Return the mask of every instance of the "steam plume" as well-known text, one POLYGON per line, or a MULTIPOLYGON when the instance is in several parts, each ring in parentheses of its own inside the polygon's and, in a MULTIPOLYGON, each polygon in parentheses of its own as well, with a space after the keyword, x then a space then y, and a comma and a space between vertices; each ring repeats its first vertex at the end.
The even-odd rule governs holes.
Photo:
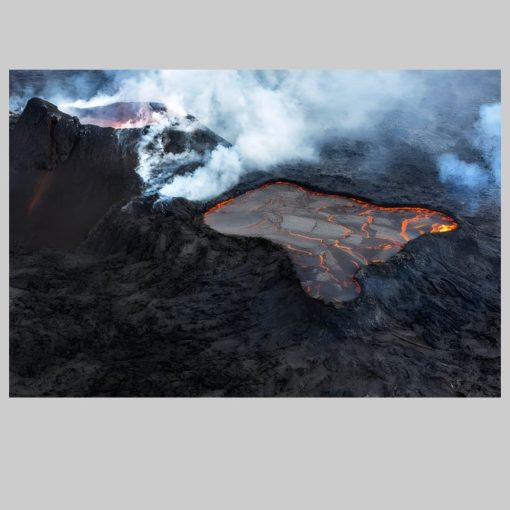
MULTIPOLYGON (((485 169, 470 163, 460 164, 461 158, 453 154, 456 142, 465 135, 465 126, 473 125, 478 107, 482 102, 499 102, 500 73, 492 71, 408 71, 294 70, 290 71, 102 71, 92 75, 83 72, 59 82, 49 79, 39 88, 11 89, 11 109, 21 108, 25 100, 35 93, 57 104, 64 111, 70 107, 92 107, 119 101, 152 101, 165 103, 169 113, 168 123, 178 123, 188 129, 196 129, 196 124, 186 125, 186 115, 190 113, 233 145, 229 148, 222 146, 200 156, 192 151, 172 155, 157 151, 159 135, 166 124, 151 127, 139 147, 139 173, 144 179, 150 192, 159 192, 162 197, 182 196, 194 200, 209 199, 233 187, 246 172, 271 169, 277 164, 317 160, 323 144, 334 136, 366 141, 382 147, 392 138, 423 149, 439 160, 440 176, 445 183, 485 184, 485 169), (199 165, 190 175, 176 175, 174 171, 187 161, 199 165)), ((499 164, 497 113, 488 107, 482 110, 472 136, 472 145, 483 154, 484 162, 494 170, 499 164)), ((493 170, 491 180, 498 179, 499 173, 493 170)))
MULTIPOLYGON (((233 143, 231 148, 220 146, 204 158, 202 165, 190 175, 173 177, 171 166, 166 171, 167 182, 158 189, 163 197, 183 196, 192 200, 204 200, 214 197, 235 185, 244 173, 253 170, 266 170, 278 164, 296 161, 311 161, 317 158, 320 145, 328 136, 367 136, 384 114, 410 101, 421 93, 422 81, 420 76, 407 72, 343 71, 243 72, 239 71, 161 71, 125 79, 119 92, 113 97, 98 96, 86 104, 82 103, 73 106, 87 106, 128 99, 143 101, 158 94, 174 114, 183 116, 190 111, 205 124, 233 143)), ((140 148, 141 176, 158 176, 158 182, 162 184, 161 173, 146 168, 154 163, 154 158, 148 157, 142 144, 140 148)), ((155 187, 154 178, 150 177, 147 186, 153 191, 155 187)), ((161 168, 160 161, 155 164, 161 168)))
POLYGON ((469 136, 472 146, 481 153, 484 164, 483 166, 477 163, 469 163, 462 160, 455 154, 447 153, 440 156, 438 160, 439 176, 442 181, 456 185, 467 186, 474 188, 484 187, 493 182, 499 187, 501 166, 500 160, 501 144, 500 138, 501 118, 501 107, 499 103, 481 105, 479 113, 479 118, 469 136))

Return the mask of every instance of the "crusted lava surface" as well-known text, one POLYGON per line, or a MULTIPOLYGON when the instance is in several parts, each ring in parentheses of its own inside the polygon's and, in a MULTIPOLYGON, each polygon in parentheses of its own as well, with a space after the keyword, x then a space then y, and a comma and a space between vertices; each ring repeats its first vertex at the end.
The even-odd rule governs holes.
MULTIPOLYGON (((11 210, 19 211, 18 221, 11 221, 10 296, 10 396, 500 396, 500 231, 499 204, 486 196, 474 211, 438 181, 434 163, 427 154, 399 142, 386 172, 365 171, 362 164, 374 149, 369 145, 338 141, 324 149, 320 164, 283 166, 274 170, 273 178, 294 180, 314 190, 365 197, 382 205, 414 205, 453 214, 460 227, 444 235, 422 235, 384 263, 362 267, 356 275, 363 290, 356 299, 334 307, 306 295, 286 249, 263 238, 222 235, 204 223, 203 213, 215 204, 256 188, 272 178, 266 173, 251 173, 235 188, 210 204, 196 204, 179 198, 163 204, 154 196, 139 197, 133 152, 138 130, 126 130, 126 141, 113 153, 120 163, 101 153, 115 129, 83 125, 39 102, 40 122, 21 116, 11 122, 11 210), (101 206, 77 234, 68 214, 68 230, 56 230, 49 224, 60 214, 75 210, 71 200, 61 202, 49 186, 31 213, 41 227, 28 229, 19 217, 27 212, 39 172, 49 172, 45 165, 62 174, 76 167, 83 177, 89 171, 94 178, 86 194, 105 193, 101 206), (48 116, 55 115, 70 128, 54 132, 56 152, 50 147, 48 116), (119 188, 127 180, 136 184, 119 197, 119 188), (75 232, 72 243, 66 243, 67 231, 75 232), (86 158, 77 147, 86 143, 86 158), (91 171, 84 161, 95 161, 91 171), (101 191, 106 181, 112 187, 101 191)), ((80 196, 80 182, 69 177, 61 182, 71 196, 80 196)))
POLYGON ((204 213, 205 222, 220 233, 266 238, 286 248, 295 266, 304 290, 312 296, 329 303, 340 303, 354 299, 362 290, 354 274, 362 267, 372 263, 384 262, 403 248, 407 242, 427 233, 443 233, 456 229, 457 225, 451 217, 429 209, 409 207, 384 207, 355 198, 310 191, 301 186, 286 182, 277 182, 267 184, 246 193, 242 196, 219 203, 204 213))

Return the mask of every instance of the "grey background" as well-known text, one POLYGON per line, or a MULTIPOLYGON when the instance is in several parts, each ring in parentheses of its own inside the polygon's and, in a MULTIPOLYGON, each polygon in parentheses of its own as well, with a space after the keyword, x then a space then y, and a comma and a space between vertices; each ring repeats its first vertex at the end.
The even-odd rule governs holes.
MULTIPOLYGON (((2 232, 2 325, 1 458, 3 471, 0 504, 6 509, 81 509, 338 508, 453 508, 508 508, 509 417, 505 375, 501 399, 458 400, 224 399, 8 399, 8 130, 7 126, 8 68, 502 68, 503 96, 507 93, 508 13, 502 1, 338 2, 316 0, 305 7, 304 3, 260 0, 256 2, 149 2, 138 3, 100 2, 73 3, 60 1, 3 3, 1 7, 2 85, 2 158, 0 216, 2 232)), ((503 372, 508 368, 505 343, 507 305, 503 310, 503 372)), ((502 211, 506 226, 508 193, 504 169, 502 211)), ((509 153, 504 120, 503 162, 509 153)), ((504 119, 508 118, 508 106, 503 98, 504 119)), ((503 263, 503 281, 507 284, 508 271, 503 263)), ((503 257, 508 246, 503 238, 503 257)))

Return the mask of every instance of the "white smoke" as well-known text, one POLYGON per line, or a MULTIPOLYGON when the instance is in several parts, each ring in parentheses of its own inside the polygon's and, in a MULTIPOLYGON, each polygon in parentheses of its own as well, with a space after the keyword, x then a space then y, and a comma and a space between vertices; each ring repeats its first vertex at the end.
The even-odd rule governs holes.
MULTIPOLYGON (((163 197, 183 196, 192 200, 206 200, 218 195, 235 185, 244 173, 253 170, 266 170, 280 163, 316 159, 318 145, 326 137, 335 134, 367 136, 384 113, 421 95, 421 79, 416 75, 400 71, 267 71, 263 72, 243 71, 159 71, 127 78, 114 96, 98 96, 87 102, 75 102, 73 106, 95 106, 114 101, 135 100, 140 101, 161 100, 173 111, 181 114, 192 113, 203 123, 232 143, 231 149, 220 146, 192 174, 169 179, 159 190, 163 197)), ((143 152, 143 143, 140 152, 141 176, 155 175, 154 169, 146 169, 155 160, 143 152)), ((150 189, 154 190, 154 182, 150 181, 150 189)), ((166 172, 168 178, 174 173, 166 172)), ((161 168, 160 160, 155 163, 161 168)))
POLYGON ((500 161, 501 145, 500 133, 501 129, 501 103, 494 103, 480 106, 479 117, 469 137, 472 146, 481 153, 485 165, 466 162, 460 159, 456 154, 448 153, 441 155, 438 160, 439 176, 442 182, 460 186, 467 186, 471 188, 481 189, 492 183, 500 186, 501 165, 500 161))
POLYGON ((501 172, 501 107, 500 103, 494 103, 480 106, 480 117, 475 126, 474 133, 472 138, 474 147, 481 151, 485 160, 498 184, 500 184, 501 172))
POLYGON ((446 182, 450 184, 474 187, 486 186, 489 180, 489 175, 487 171, 476 163, 468 163, 459 159, 457 155, 451 153, 447 153, 440 156, 438 160, 439 170, 439 175, 442 182, 446 182))
POLYGON ((170 182, 160 189, 160 194, 164 197, 185 197, 191 200, 203 200, 217 196, 235 185, 239 180, 244 171, 240 157, 235 147, 231 148, 220 146, 213 151, 207 164, 198 168, 191 174, 181 176, 177 176, 170 182))
POLYGON ((199 126, 196 120, 183 117, 175 117, 167 114, 160 123, 150 125, 140 140, 138 146, 138 164, 136 170, 146 185, 145 189, 145 193, 151 193, 158 192, 166 183, 172 179, 176 170, 184 164, 197 163, 202 161, 202 157, 195 151, 190 148, 178 153, 168 152, 164 151, 163 136, 166 130, 177 128, 181 131, 186 132, 192 132, 199 126))
MULTIPOLYGON (((397 71, 343 70, 239 71, 232 70, 188 71, 157 71, 103 71, 92 76, 81 72, 77 78, 67 78, 68 90, 57 80, 50 80, 42 89, 20 92, 12 89, 11 100, 21 105, 30 92, 38 94, 65 110, 70 107, 93 107, 120 101, 160 102, 166 105, 171 119, 184 119, 189 113, 233 145, 230 149, 221 146, 197 160, 196 153, 188 152, 177 155, 164 155, 160 143, 162 126, 152 127, 140 145, 138 171, 145 181, 149 192, 159 191, 164 197, 182 196, 196 200, 209 199, 234 186, 245 173, 254 170, 268 170, 278 164, 314 160, 328 137, 339 136, 359 140, 366 140, 383 147, 389 137, 423 149, 435 157, 450 152, 467 126, 474 122, 472 105, 481 103, 483 98, 499 101, 499 73, 487 71, 397 71), (185 162, 201 163, 192 174, 184 176, 174 174, 177 167, 185 162), (91 94, 97 80, 107 80, 96 87, 97 93, 91 94)), ((474 181, 479 173, 471 167, 456 181, 455 175, 463 169, 450 158, 442 158, 444 182, 474 181)), ((498 153, 482 134, 479 141, 473 138, 472 144, 489 157, 498 153)), ((480 114, 480 134, 494 126, 494 112, 489 110, 480 114)))

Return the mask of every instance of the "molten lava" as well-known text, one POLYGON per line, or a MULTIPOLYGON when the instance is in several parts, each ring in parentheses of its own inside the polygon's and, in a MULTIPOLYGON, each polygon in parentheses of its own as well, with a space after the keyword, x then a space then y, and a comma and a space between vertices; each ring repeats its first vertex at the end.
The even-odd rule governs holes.
POLYGON ((457 223, 448 215, 428 209, 412 207, 386 207, 354 198, 311 191, 293 183, 278 182, 267 184, 233 199, 216 204, 204 214, 206 224, 222 233, 266 238, 286 248, 295 266, 303 288, 309 295, 327 302, 337 303, 354 299, 362 290, 354 275, 358 269, 371 263, 384 262, 403 248, 407 242, 427 233, 442 233, 457 229, 457 223))
POLYGON ((166 106, 160 103, 142 102, 118 102, 102 106, 86 108, 82 108, 70 107, 65 110, 70 114, 77 116, 82 124, 91 124, 103 127, 112 127, 116 129, 135 128, 145 127, 144 126, 161 122, 167 116, 167 111, 166 106))

